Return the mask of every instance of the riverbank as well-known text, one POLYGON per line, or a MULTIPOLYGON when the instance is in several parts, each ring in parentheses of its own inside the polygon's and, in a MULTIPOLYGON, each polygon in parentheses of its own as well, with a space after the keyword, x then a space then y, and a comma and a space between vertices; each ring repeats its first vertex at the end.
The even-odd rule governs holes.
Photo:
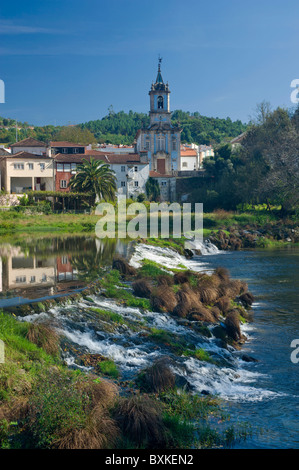
MULTIPOLYGON (((203 237, 210 240, 220 249, 232 249, 264 247, 274 248, 286 243, 299 243, 299 231, 297 218, 281 219, 278 214, 264 210, 240 213, 228 212, 220 210, 211 213, 204 213, 203 218, 203 237)), ((95 232, 95 227, 100 217, 94 214, 50 213, 37 213, 30 208, 23 207, 20 212, 14 209, 0 212, 0 236, 24 233, 54 232, 61 233, 88 233, 95 232)), ((170 214, 170 234, 172 225, 172 214, 170 214)), ((175 243, 180 244, 180 240, 176 239, 175 243)), ((128 221, 132 219, 133 216, 129 216, 128 221)))
POLYGON ((225 328, 218 324, 219 318, 228 319, 233 311, 244 321, 245 309, 233 299, 247 286, 230 280, 225 270, 211 275, 202 275, 184 270, 180 273, 166 272, 165 267, 145 260, 140 267, 133 267, 118 258, 112 271, 103 271, 100 279, 83 294, 70 297, 62 303, 39 305, 39 313, 26 311, 22 322, 4 314, 1 318, 1 336, 7 346, 7 361, 1 373, 1 383, 6 394, 2 417, 2 445, 8 447, 20 446, 47 447, 100 447, 105 448, 170 447, 174 448, 231 446, 235 440, 244 439, 249 431, 246 427, 231 426, 229 422, 219 425, 224 413, 221 403, 210 395, 193 395, 188 375, 182 373, 188 364, 207 363, 216 370, 227 361, 224 344, 242 343, 242 336, 232 337, 240 330, 227 323, 225 328), (140 345, 149 345, 150 349, 144 357, 149 357, 151 366, 143 359, 133 375, 118 367, 109 355, 110 345, 124 350, 129 361, 133 342, 140 345), (78 332, 75 321, 83 326, 86 321, 103 338, 99 352, 94 342, 92 355, 86 349, 87 331, 78 332), (133 408, 137 414, 134 419, 143 419, 144 434, 136 436, 133 422, 128 430, 127 419, 133 408), (222 347, 211 348, 209 325, 220 327, 222 347), (211 283, 228 299, 218 307, 211 283), (76 403, 75 412, 69 417, 68 399, 76 403), (59 410, 59 419, 53 422, 53 407, 59 410), (60 358, 57 350, 57 333, 62 334, 60 341, 60 358), (56 345, 53 351, 49 351, 48 338, 56 345), (22 403, 19 410, 14 410, 12 404, 18 402, 22 403), (50 327, 51 311, 55 314, 55 320, 50 327), (175 311, 169 317, 170 303, 175 311), (64 311, 67 320, 70 330, 64 323, 64 311), (77 363, 75 370, 69 370, 66 365, 73 367, 77 363), (47 391, 41 384, 47 380, 47 391), (87 374, 86 367, 93 367, 87 374), (200 347, 200 343, 210 348, 200 347), (123 346, 116 344, 121 340, 123 346), (56 333, 52 334, 53 325, 56 333))

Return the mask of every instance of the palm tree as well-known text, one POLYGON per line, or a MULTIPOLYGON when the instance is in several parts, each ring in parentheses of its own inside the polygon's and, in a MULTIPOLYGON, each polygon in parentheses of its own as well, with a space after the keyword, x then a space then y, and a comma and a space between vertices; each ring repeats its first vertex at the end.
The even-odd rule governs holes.
POLYGON ((82 164, 78 165, 76 174, 72 176, 69 185, 73 191, 88 192, 92 194, 93 205, 101 199, 108 200, 114 200, 117 187, 116 186, 116 179, 115 172, 111 170, 108 164, 90 158, 90 162, 84 158, 82 164))

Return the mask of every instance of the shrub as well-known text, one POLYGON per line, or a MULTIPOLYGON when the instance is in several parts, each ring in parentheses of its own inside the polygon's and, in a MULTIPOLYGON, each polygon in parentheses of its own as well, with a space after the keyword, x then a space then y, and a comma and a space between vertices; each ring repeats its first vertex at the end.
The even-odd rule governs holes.
POLYGON ((247 293, 244 293, 239 297, 241 301, 245 306, 250 307, 251 307, 254 301, 254 295, 249 292, 245 292, 247 293))
POLYGON ((216 321, 218 321, 220 317, 221 313, 221 311, 217 306, 213 306, 210 311, 211 311, 211 313, 216 321))
POLYGON ((217 300, 219 296, 219 292, 217 288, 201 286, 196 290, 198 290, 199 298, 202 303, 206 305, 210 305, 212 304, 217 300))
POLYGON ((132 285, 133 291, 136 296, 141 297, 150 298, 152 290, 152 289, 151 285, 147 279, 142 278, 135 281, 132 285))
POLYGON ((170 275, 159 275, 157 278, 157 284, 160 285, 165 285, 172 286, 174 284, 174 280, 172 276, 170 275))
POLYGON ((138 202, 142 202, 146 200, 146 195, 143 193, 142 193, 137 196, 137 200, 138 202))
POLYGON ((172 312, 177 304, 177 300, 175 295, 173 291, 169 286, 165 285, 161 285, 153 289, 150 299, 152 307, 155 310, 165 312, 172 312))
POLYGON ((105 360, 100 362, 99 362, 98 366, 100 371, 105 375, 115 378, 115 379, 119 377, 119 371, 116 365, 113 360, 105 360))
POLYGON ((178 302, 177 306, 173 309, 173 314, 178 316, 184 318, 191 312, 200 308, 201 307, 201 303, 198 298, 195 292, 187 285, 183 285, 183 287, 176 293, 176 297, 178 302))
POLYGON ((229 297, 225 296, 223 296, 219 298, 215 304, 216 307, 225 315, 231 308, 231 303, 229 297))
POLYGON ((94 409, 84 427, 76 428, 68 430, 64 435, 55 441, 55 446, 59 449, 105 449, 113 447, 119 435, 119 429, 115 421, 110 417, 108 413, 100 409, 94 409))
POLYGON ((49 354, 53 355, 57 355, 59 350, 59 336, 50 326, 45 324, 31 323, 28 328, 27 339, 31 342, 45 350, 49 354))
POLYGON ((197 321, 208 323, 215 323, 216 320, 210 309, 207 308, 203 305, 199 305, 195 310, 190 313, 188 317, 192 320, 197 321))
POLYGON ((89 375, 87 378, 83 376, 82 380, 79 379, 75 387, 83 393, 88 395, 91 401, 92 407, 101 407, 105 408, 109 407, 113 404, 116 399, 118 395, 118 387, 112 382, 98 377, 94 375, 89 375))
POLYGON ((233 310, 234 311, 229 312, 225 320, 225 324, 228 335, 234 340, 237 341, 242 338, 241 337, 240 323, 239 314, 237 311, 233 310))
POLYGON ((158 393, 166 391, 170 389, 174 388, 175 382, 175 375, 165 363, 162 359, 158 360, 150 367, 141 372, 138 379, 138 382, 143 390, 147 392, 151 392, 158 393))
POLYGON ((123 435, 130 439, 137 447, 160 445, 165 442, 165 429, 163 424, 161 407, 157 401, 150 398, 146 395, 136 395, 131 397, 121 399, 116 407, 114 417, 123 432, 123 435))
POLYGON ((183 272, 179 272, 174 275, 174 283, 177 284, 183 284, 188 283, 191 276, 191 271, 181 271, 183 272))
POLYGON ((229 273, 227 269, 222 267, 217 267, 215 271, 216 276, 218 276, 221 281, 228 281, 229 279, 229 273))
POLYGON ((69 373, 51 369, 48 373, 46 372, 39 376, 34 391, 29 401, 29 410, 26 424, 31 435, 31 439, 34 447, 43 448, 48 448, 55 447, 58 440, 73 429, 83 428, 86 424, 86 412, 91 404, 87 394, 82 394, 74 385, 74 380, 69 373))
POLYGON ((113 260, 112 268, 117 270, 123 275, 135 275, 136 273, 136 269, 129 265, 129 264, 124 258, 120 257, 115 257, 113 260))

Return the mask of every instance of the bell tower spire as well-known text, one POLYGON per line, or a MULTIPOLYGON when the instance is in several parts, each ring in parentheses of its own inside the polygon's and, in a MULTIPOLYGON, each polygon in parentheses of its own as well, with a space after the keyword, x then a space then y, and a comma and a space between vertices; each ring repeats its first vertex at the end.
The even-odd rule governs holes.
POLYGON ((170 123, 170 115, 171 117, 170 108, 170 102, 169 98, 170 92, 168 85, 164 83, 162 76, 161 69, 162 58, 159 55, 158 62, 158 71, 155 83, 152 83, 151 89, 149 93, 150 97, 150 110, 151 124, 162 121, 170 123))
POLYGON ((156 80, 156 84, 157 83, 163 84, 164 83, 163 80, 161 72, 161 67, 162 59, 159 54, 158 63, 158 72, 156 80))

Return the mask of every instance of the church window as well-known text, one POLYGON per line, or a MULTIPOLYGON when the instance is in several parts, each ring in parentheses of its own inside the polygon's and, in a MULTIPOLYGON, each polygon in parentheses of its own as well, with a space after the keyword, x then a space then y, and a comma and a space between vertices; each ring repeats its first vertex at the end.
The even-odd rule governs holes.
POLYGON ((158 109, 163 109, 163 97, 161 96, 159 96, 157 101, 158 105, 158 109))
POLYGON ((165 140, 164 136, 160 135, 159 135, 157 139, 157 151, 163 151, 165 148, 165 140))
POLYGON ((172 138, 172 150, 175 151, 177 150, 177 145, 176 138, 174 135, 172 138))
POLYGON ((150 148, 150 138, 151 137, 147 136, 145 138, 145 150, 149 150, 150 148))

